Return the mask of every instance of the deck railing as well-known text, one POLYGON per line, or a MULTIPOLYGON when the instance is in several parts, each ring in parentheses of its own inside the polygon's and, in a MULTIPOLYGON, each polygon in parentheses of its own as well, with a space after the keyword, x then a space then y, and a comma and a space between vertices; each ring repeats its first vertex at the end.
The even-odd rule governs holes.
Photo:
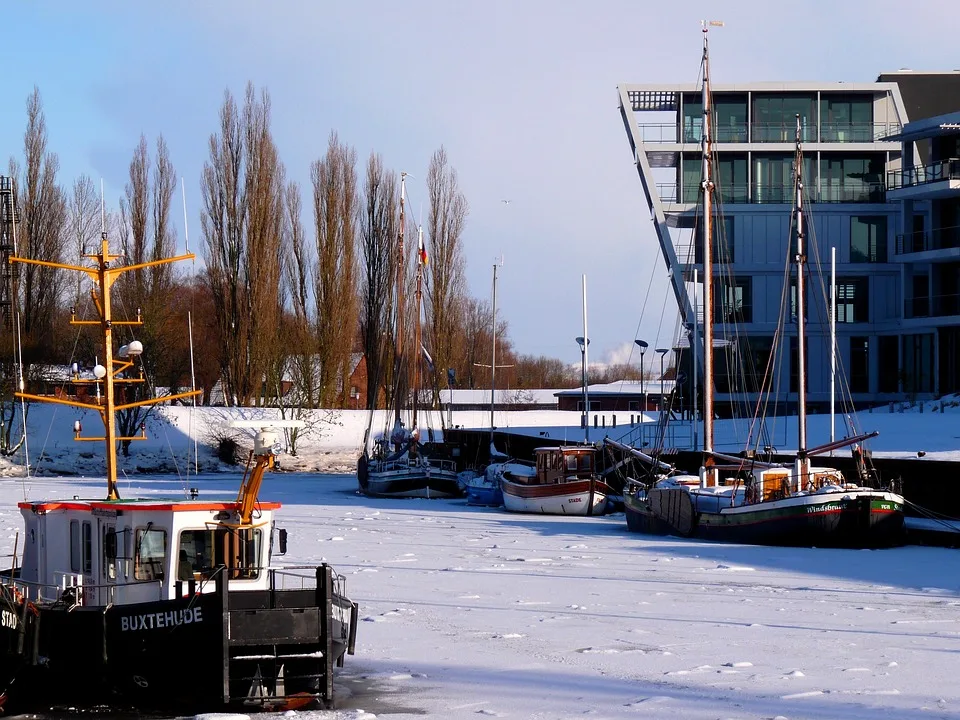
POLYGON ((931 183, 946 180, 960 179, 960 158, 950 158, 933 163, 915 166, 898 170, 889 171, 887 175, 887 186, 891 189, 898 189, 931 183))

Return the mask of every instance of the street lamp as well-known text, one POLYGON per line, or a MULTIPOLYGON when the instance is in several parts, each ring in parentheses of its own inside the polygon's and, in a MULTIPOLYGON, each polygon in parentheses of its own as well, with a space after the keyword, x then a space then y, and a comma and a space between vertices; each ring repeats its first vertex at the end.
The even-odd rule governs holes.
POLYGON ((643 406, 642 411, 646 412, 647 406, 644 388, 644 353, 648 347, 648 343, 642 340, 636 339, 635 344, 639 347, 641 358, 640 364, 641 366, 641 395, 643 406))
POLYGON ((586 349, 590 342, 589 338, 577 337, 576 341, 579 345, 581 350, 582 364, 582 385, 583 405, 584 411, 582 416, 583 424, 585 431, 585 442, 589 444, 589 411, 586 366, 586 349))
POLYGON ((660 411, 662 415, 664 404, 664 363, 665 355, 671 350, 664 348, 657 348, 655 351, 660 354, 661 382, 661 391, 659 405, 660 411))

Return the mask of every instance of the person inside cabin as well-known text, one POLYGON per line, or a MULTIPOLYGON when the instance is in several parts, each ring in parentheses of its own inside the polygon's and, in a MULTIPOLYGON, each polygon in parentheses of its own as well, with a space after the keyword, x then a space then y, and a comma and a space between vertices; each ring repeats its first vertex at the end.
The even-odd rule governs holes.
POLYGON ((179 558, 177 578, 180 581, 188 581, 194 579, 194 575, 193 568, 188 556, 186 549, 181 548, 179 554, 179 558))

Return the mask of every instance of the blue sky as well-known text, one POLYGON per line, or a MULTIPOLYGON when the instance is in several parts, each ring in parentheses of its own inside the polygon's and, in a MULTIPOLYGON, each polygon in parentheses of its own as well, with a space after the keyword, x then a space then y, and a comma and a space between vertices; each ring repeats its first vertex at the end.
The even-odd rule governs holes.
POLYGON ((21 156, 25 100, 35 84, 42 90, 51 149, 60 155, 63 185, 82 172, 105 182, 107 203, 116 207, 139 136, 165 134, 177 172, 186 179, 192 249, 199 249, 199 177, 225 88, 240 96, 248 79, 272 94, 274 132, 290 177, 308 185, 310 162, 323 154, 331 129, 356 148, 362 162, 372 150, 382 153, 389 168, 410 172, 409 194, 415 209, 427 199, 422 180, 432 151, 444 144, 471 207, 464 238, 471 294, 489 298, 493 259, 503 254, 497 303, 518 351, 580 362, 575 336, 582 335, 580 277, 587 274, 591 360, 622 360, 637 336, 659 347, 674 334, 673 308, 652 228, 617 109, 616 85, 625 82, 696 82, 700 68, 700 19, 722 19, 727 25, 711 34, 712 70, 716 82, 812 80, 874 81, 879 72, 907 67, 917 70, 954 69, 960 20, 947 3, 932 0, 804 3, 704 2, 664 3, 600 0, 591 3, 491 0, 480 2, 284 2, 168 0, 164 3, 51 1, 43 3, 9 2, 4 9, 4 104, 0 119, 0 157, 21 156))

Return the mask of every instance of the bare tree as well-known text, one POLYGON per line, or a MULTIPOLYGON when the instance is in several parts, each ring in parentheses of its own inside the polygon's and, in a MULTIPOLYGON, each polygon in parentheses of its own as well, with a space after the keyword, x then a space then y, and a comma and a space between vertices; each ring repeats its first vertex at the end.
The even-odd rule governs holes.
MULTIPOLYGON (((174 299, 174 270, 168 263, 130 271, 117 280, 118 316, 128 320, 142 318, 143 325, 125 329, 128 340, 139 339, 147 350, 139 359, 147 384, 129 383, 123 387, 124 396, 131 401, 154 395, 152 390, 158 383, 173 390, 180 384, 189 361, 188 349, 182 341, 187 315, 174 299)), ((157 138, 155 163, 151 160, 146 138, 142 134, 129 165, 129 178, 121 204, 121 246, 125 261, 131 264, 142 264, 172 256, 175 246, 175 234, 169 217, 176 183, 176 176, 163 135, 157 138)), ((133 435, 152 413, 155 406, 141 406, 118 412, 119 431, 125 436, 133 435)), ((122 441, 121 448, 128 455, 130 441, 122 441)))
POLYGON ((427 186, 430 205, 427 226, 429 262, 428 266, 429 288, 428 336, 436 367, 445 368, 450 367, 463 323, 463 301, 465 294, 465 262, 462 249, 462 237, 468 210, 467 200, 459 188, 456 170, 450 167, 445 149, 441 147, 432 156, 427 175, 427 186))
MULTIPOLYGON (((363 351, 367 364, 367 400, 368 410, 377 407, 380 389, 391 387, 392 347, 388 341, 393 310, 396 270, 393 241, 397 234, 397 185, 396 174, 385 170, 380 156, 372 152, 368 160, 364 188, 364 211, 361 221, 361 243, 363 267, 361 298, 360 330, 363 351)), ((392 399, 388 397, 384 399, 388 406, 392 399)))
POLYGON ((325 157, 312 163, 313 206, 316 231, 316 262, 314 280, 316 356, 319 373, 319 400, 322 407, 347 406, 346 384, 351 368, 351 357, 356 339, 358 306, 356 241, 359 204, 356 169, 356 151, 340 142, 336 132, 331 132, 325 157))
MULTIPOLYGON (((72 194, 69 204, 69 218, 71 235, 74 241, 73 248, 76 254, 73 260, 78 263, 85 263, 85 253, 97 250, 95 246, 99 238, 101 230, 101 202, 93 181, 89 176, 82 174, 74 181, 72 194)), ((80 273, 76 273, 76 283, 73 294, 73 306, 79 308, 83 299, 82 294, 82 283, 84 276, 80 273)))
POLYGON ((271 386, 267 372, 278 365, 270 359, 283 351, 275 333, 280 325, 283 294, 281 279, 287 219, 284 209, 285 172, 270 130, 270 99, 266 89, 257 94, 252 83, 247 86, 242 112, 237 106, 231 93, 227 90, 220 114, 220 131, 209 138, 210 158, 205 165, 202 178, 203 207, 201 221, 206 253, 207 274, 218 324, 217 339, 222 360, 222 377, 228 404, 245 405, 264 401, 263 385, 271 386))
MULTIPOLYGON (((22 222, 19 229, 19 253, 30 258, 55 262, 63 262, 66 237, 67 205, 64 192, 57 184, 56 177, 59 167, 58 155, 47 151, 47 133, 43 108, 39 90, 36 86, 27 99, 27 126, 24 136, 24 164, 22 174, 18 162, 11 157, 9 174, 17 179, 18 203, 22 216, 22 222)), ((61 271, 53 268, 27 264, 20 269, 21 313, 25 355, 51 359, 56 327, 55 322, 65 280, 61 271)))

